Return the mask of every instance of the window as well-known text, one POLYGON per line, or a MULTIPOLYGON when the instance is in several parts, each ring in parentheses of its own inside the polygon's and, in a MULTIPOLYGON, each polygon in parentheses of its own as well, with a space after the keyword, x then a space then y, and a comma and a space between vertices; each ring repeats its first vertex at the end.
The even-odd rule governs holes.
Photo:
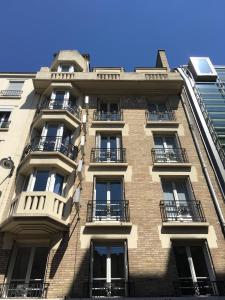
POLYGON ((69 73, 75 72, 74 66, 69 64, 61 64, 58 66, 58 70, 56 71, 60 72, 69 73))
POLYGON ((218 294, 218 290, 216 285, 214 272, 207 245, 202 243, 203 244, 195 243, 185 244, 181 242, 179 243, 173 242, 173 252, 175 257, 176 265, 178 276, 178 281, 176 285, 177 294, 182 295, 194 295, 198 296, 203 295, 213 295, 218 294))
POLYGON ((93 204, 93 220, 119 220, 124 218, 125 213, 124 209, 123 192, 123 185, 121 179, 109 180, 103 180, 96 178, 95 181, 94 195, 93 204))
POLYGON ((36 192, 45 191, 50 191, 55 193, 61 195, 63 194, 64 178, 61 174, 54 172, 56 171, 42 170, 36 170, 28 176, 26 177, 23 188, 23 191, 38 191, 36 192))
POLYGON ((174 114, 173 113, 170 109, 168 109, 165 103, 156 103, 158 104, 153 103, 149 103, 148 107, 148 111, 149 111, 148 117, 150 121, 165 121, 174 120, 175 118, 174 114))
POLYGON ((49 104, 49 108, 52 109, 62 109, 75 108, 76 104, 76 99, 72 99, 69 91, 63 91, 57 90, 52 92, 51 99, 49 104))
POLYGON ((154 156, 154 162, 185 162, 186 157, 185 157, 181 147, 180 149, 180 147, 178 139, 176 135, 154 135, 154 141, 155 147, 153 152, 154 156))
POLYGON ((118 103, 108 102, 104 102, 102 101, 98 103, 98 108, 96 118, 100 121, 120 121, 122 118, 121 112, 120 112, 118 103))
POLYGON ((123 162, 122 141, 121 135, 119 134, 110 134, 98 133, 96 136, 96 147, 98 150, 96 153, 96 161, 105 162, 116 162, 120 161, 123 162))
POLYGON ((21 91, 24 83, 24 81, 10 81, 9 83, 8 90, 17 91, 21 91))
POLYGON ((181 221, 185 222, 192 221, 199 221, 200 217, 197 202, 196 204, 195 198, 188 179, 182 178, 184 179, 170 179, 162 178, 161 181, 164 199, 164 206, 165 210, 164 212, 167 221, 181 221))
POLYGON ((9 111, 0 111, 0 128, 8 128, 9 126, 10 121, 9 120, 11 112, 9 111))
POLYGON ((90 296, 106 296, 110 297, 119 296, 127 296, 127 281, 128 277, 127 254, 127 246, 126 241, 104 242, 106 243, 94 241, 91 244, 91 254, 92 258, 91 262, 91 287, 90 296))
POLYGON ((8 275, 8 280, 7 297, 42 297, 44 289, 44 278, 48 252, 48 248, 44 247, 20 246, 22 247, 15 247, 11 258, 8 275))

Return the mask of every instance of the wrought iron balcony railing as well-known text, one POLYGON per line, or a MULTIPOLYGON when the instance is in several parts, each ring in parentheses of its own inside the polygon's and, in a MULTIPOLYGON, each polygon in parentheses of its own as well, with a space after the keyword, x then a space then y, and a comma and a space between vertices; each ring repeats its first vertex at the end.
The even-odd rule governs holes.
POLYGON ((18 97, 21 96, 22 92, 22 90, 1 90, 0 93, 1 96, 5 96, 9 97, 12 96, 16 97, 14 96, 18 97))
POLYGON ((123 111, 121 110, 114 112, 107 112, 95 110, 93 116, 93 120, 96 121, 122 121, 123 119, 123 111))
POLYGON ((176 121, 176 118, 175 113, 172 109, 171 111, 165 111, 161 112, 155 111, 146 111, 146 117, 147 121, 176 121))
POLYGON ((11 122, 12 121, 3 121, 1 122, 0 123, 0 128, 9 128, 9 126, 11 122))
POLYGON ((186 149, 182 148, 154 148, 151 150, 153 163, 189 163, 186 151, 186 149))
POLYGON ((127 200, 109 200, 111 201, 104 200, 106 201, 98 200, 93 200, 88 202, 87 209, 87 222, 100 221, 116 221, 129 222, 130 220, 129 205, 129 201, 127 200))
POLYGON ((74 101, 70 100, 68 102, 64 101, 56 100, 48 100, 43 102, 39 110, 39 111, 42 109, 59 110, 64 110, 68 111, 72 114, 77 118, 80 119, 81 117, 81 111, 74 103, 74 101))
POLYGON ((98 278, 93 278, 91 285, 91 297, 124 297, 129 295, 130 285, 129 283, 124 280, 126 279, 112 279, 111 282, 106 282, 106 279, 98 278))
POLYGON ((176 221, 185 222, 206 222, 206 220, 201 203, 200 201, 192 200, 176 200, 178 201, 172 200, 161 200, 160 203, 160 208, 162 220, 164 222, 176 221))
POLYGON ((77 156, 78 152, 78 147, 70 143, 67 138, 65 138, 58 136, 43 136, 39 137, 35 137, 31 142, 31 143, 26 146, 24 150, 24 156, 28 155, 31 152, 37 151, 46 152, 59 152, 63 154, 73 160, 75 160, 77 156))
POLYGON ((104 148, 92 148, 91 153, 91 162, 94 163, 102 163, 106 162, 117 163, 125 163, 126 161, 126 149, 124 148, 114 148, 110 149, 104 148))
POLYGON ((176 296, 225 296, 225 282, 223 281, 210 281, 210 279, 206 277, 197 277, 197 281, 195 282, 190 278, 183 278, 176 282, 174 282, 174 284, 176 296))
POLYGON ((20 280, 14 280, 7 284, 0 284, 0 298, 46 298, 47 294, 48 287, 48 283, 46 283, 42 281, 30 281, 29 283, 25 283, 20 280))

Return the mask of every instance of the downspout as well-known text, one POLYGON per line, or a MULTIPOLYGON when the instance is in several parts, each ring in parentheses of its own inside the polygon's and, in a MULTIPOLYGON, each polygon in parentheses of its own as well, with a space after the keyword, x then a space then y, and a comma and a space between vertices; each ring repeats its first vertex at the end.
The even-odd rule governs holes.
MULTIPOLYGON (((188 111, 186 102, 184 98, 183 93, 185 94, 186 99, 188 99, 188 96, 185 88, 184 88, 182 93, 181 94, 181 100, 185 113, 188 123, 196 148, 198 154, 202 169, 206 179, 212 198, 215 207, 217 212, 224 237, 225 239, 225 221, 219 202, 212 183, 208 172, 207 167, 203 158, 199 144, 198 140, 195 134, 191 119, 188 111)), ((190 109, 192 110, 191 106, 190 109)))

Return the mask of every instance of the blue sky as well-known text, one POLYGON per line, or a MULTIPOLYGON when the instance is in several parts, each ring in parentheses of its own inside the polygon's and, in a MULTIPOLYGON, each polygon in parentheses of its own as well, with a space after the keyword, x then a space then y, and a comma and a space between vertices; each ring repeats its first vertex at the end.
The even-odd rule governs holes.
POLYGON ((214 64, 225 64, 225 0, 84 0, 0 0, 0 34, 1 38, 0 47, 0 71, 37 71, 40 67, 49 65, 53 54, 61 49, 76 49, 84 53, 89 53, 91 57, 91 66, 123 66, 129 71, 135 67, 146 66, 154 66, 155 62, 157 49, 165 49, 170 63, 172 67, 187 63, 189 56, 209 56, 214 64))

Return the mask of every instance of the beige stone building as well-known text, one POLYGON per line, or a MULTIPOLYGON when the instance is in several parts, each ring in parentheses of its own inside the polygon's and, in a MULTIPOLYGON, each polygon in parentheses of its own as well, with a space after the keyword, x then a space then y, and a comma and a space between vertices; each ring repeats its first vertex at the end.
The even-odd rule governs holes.
POLYGON ((82 55, 76 50, 59 52, 54 58, 51 67, 42 67, 38 73, 0 73, 0 290, 0 298, 40 298, 141 297, 168 299, 175 297, 190 299, 194 296, 203 296, 207 299, 225 299, 225 240, 224 201, 199 134, 194 123, 183 88, 183 81, 179 73, 171 70, 164 51, 159 49, 155 68, 137 68, 132 72, 127 72, 122 68, 90 68, 88 55, 82 55))

